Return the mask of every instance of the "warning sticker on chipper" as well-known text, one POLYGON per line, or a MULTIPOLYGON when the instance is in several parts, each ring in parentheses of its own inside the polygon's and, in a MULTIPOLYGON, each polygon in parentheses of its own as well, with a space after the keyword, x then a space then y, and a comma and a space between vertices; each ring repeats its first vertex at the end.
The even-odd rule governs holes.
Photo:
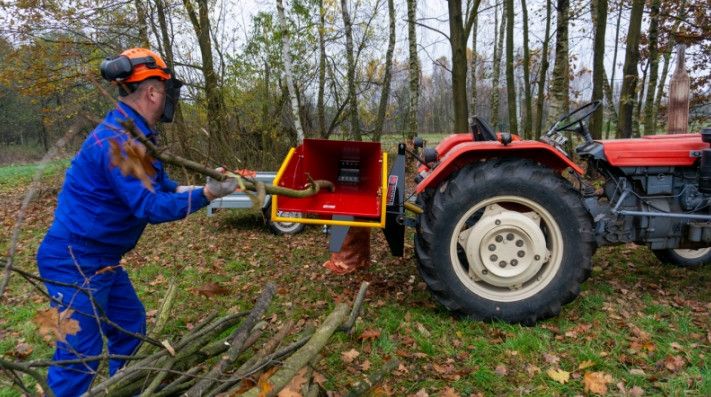
POLYGON ((395 196, 398 180, 398 176, 396 175, 390 175, 388 181, 388 188, 386 200, 386 204, 389 206, 393 205, 395 200, 395 196))

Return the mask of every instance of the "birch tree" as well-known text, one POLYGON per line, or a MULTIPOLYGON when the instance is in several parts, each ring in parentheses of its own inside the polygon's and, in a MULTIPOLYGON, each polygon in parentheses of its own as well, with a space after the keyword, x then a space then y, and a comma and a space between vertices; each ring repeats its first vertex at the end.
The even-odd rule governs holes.
MULTIPOLYGON (((504 10, 502 10, 498 33, 495 33, 495 39, 493 59, 492 94, 492 115, 491 119, 494 130, 499 128, 499 120, 500 98, 499 86, 501 63, 501 57, 503 49, 503 44, 506 24, 506 20, 504 10)), ((495 9, 495 29, 496 27, 498 13, 495 9)))
POLYGON ((407 137, 410 141, 417 135, 418 123, 417 117, 418 115, 418 106, 420 78, 420 66, 417 52, 416 23, 416 10, 417 0, 407 0, 408 39, 409 57, 409 92, 408 115, 408 126, 407 137))
POLYGON ((515 88, 514 71, 513 46, 514 46, 513 37, 514 17, 513 0, 505 0, 504 4, 506 23, 506 70, 507 92, 508 118, 510 132, 515 134, 518 132, 517 113, 517 104, 515 88))
POLYGON ((350 138, 358 141, 362 140, 359 122, 357 96, 356 92, 355 71, 356 67, 355 63, 351 20, 348 8, 348 0, 341 0, 341 10, 344 23, 344 27, 346 42, 347 74, 348 97, 350 112, 350 138))
POLYGON ((389 97, 391 80, 393 55, 396 37, 396 26, 394 0, 388 0, 389 30, 388 46, 386 54, 386 60, 379 106, 373 137, 373 141, 379 141, 382 133, 389 97))
POLYGON ((534 130, 538 136, 542 133, 543 115, 543 108, 545 96, 545 85, 549 64, 549 52, 550 32, 552 12, 552 0, 546 0, 546 16, 545 20, 546 26, 542 45, 541 58, 541 65, 539 73, 537 92, 536 114, 536 118, 534 130))
POLYGON ((290 42, 288 29, 284 13, 283 0, 277 0, 277 10, 281 31, 283 67, 291 104, 292 115, 294 125, 297 135, 297 144, 301 144, 304 139, 304 133, 300 118, 299 106, 294 84, 292 71, 290 51, 290 42))
POLYGON ((523 136, 528 139, 532 139, 532 98, 530 72, 530 55, 529 34, 528 29, 529 25, 528 18, 528 13, 526 0, 521 0, 523 32, 523 68, 524 84, 525 106, 525 114, 523 122, 523 136))

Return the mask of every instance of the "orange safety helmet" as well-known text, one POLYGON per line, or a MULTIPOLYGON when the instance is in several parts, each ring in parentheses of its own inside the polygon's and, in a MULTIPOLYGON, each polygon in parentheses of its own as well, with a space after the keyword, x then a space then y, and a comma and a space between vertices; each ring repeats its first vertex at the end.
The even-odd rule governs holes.
POLYGON ((157 78, 161 80, 168 80, 172 78, 171 72, 164 60, 157 54, 149 49, 141 48, 131 48, 121 53, 118 57, 105 59, 101 65, 101 74, 106 80, 124 83, 135 83, 143 81, 150 78, 157 78))

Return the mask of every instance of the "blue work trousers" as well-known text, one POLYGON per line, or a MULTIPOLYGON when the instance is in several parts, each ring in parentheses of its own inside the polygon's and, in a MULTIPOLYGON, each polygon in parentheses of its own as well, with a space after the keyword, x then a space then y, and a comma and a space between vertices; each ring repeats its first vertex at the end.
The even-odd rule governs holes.
MULTIPOLYGON (((102 320, 103 315, 121 328, 134 333, 145 334, 145 310, 136 293, 125 270, 119 266, 117 258, 91 256, 82 258, 81 247, 77 247, 77 252, 69 252, 66 245, 52 244, 51 237, 47 237, 40 247, 37 258, 40 275, 45 279, 73 285, 62 286, 47 282, 45 284, 52 299, 51 305, 61 312, 69 308, 75 310, 71 318, 79 322, 81 330, 74 335, 67 335, 66 342, 57 342, 53 360, 69 360, 101 355, 105 337, 109 354, 122 355, 132 355, 141 341, 102 320), (93 302, 89 295, 73 286, 89 289, 93 302), (112 266, 112 270, 100 271, 108 266, 112 266)), ((48 384, 57 397, 78 396, 87 391, 97 371, 98 361, 85 363, 51 366, 48 370, 48 384)), ((113 376, 125 363, 120 360, 109 360, 109 374, 113 376)))

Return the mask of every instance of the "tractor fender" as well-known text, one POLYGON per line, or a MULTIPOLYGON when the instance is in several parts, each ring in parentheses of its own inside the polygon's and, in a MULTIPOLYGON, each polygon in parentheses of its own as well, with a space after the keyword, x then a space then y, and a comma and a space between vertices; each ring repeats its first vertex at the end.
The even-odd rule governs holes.
POLYGON ((483 161, 490 158, 515 157, 529 159, 560 172, 570 168, 578 174, 583 175, 585 171, 562 153, 550 145, 536 141, 525 141, 521 140, 505 145, 497 141, 472 142, 474 141, 461 143, 453 147, 443 155, 439 163, 416 187, 416 193, 420 193, 430 187, 436 186, 454 172, 474 162, 483 161))

